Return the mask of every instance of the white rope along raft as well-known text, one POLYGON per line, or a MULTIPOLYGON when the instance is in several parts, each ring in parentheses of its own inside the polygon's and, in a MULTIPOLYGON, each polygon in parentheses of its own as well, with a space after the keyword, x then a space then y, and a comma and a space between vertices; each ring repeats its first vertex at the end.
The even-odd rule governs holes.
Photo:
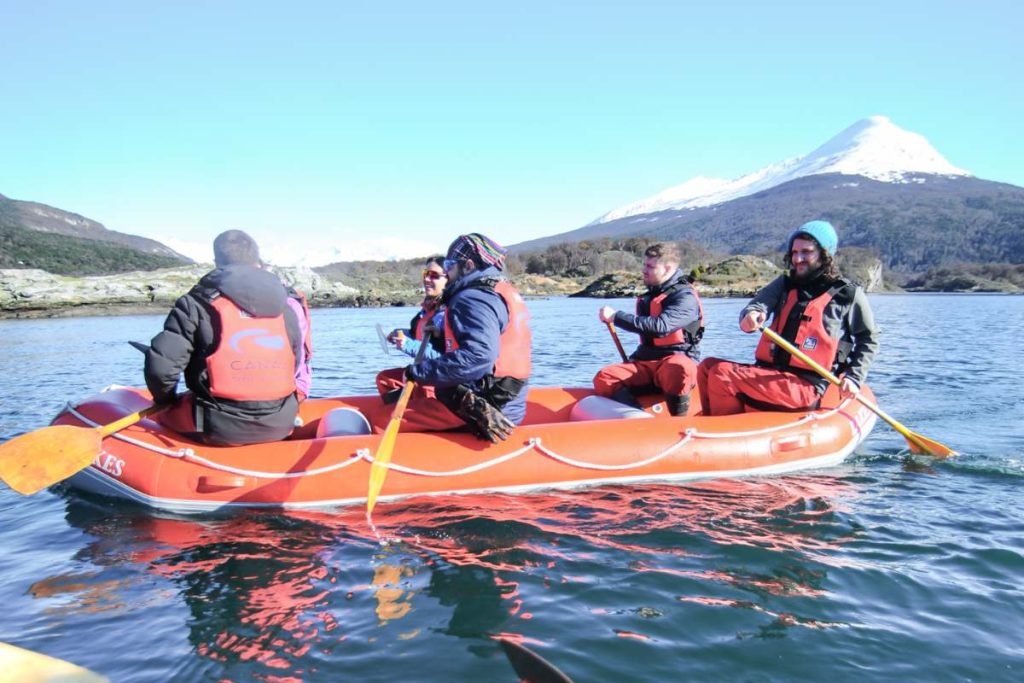
MULTIPOLYGON (((825 419, 840 411, 846 402, 825 413, 811 413, 793 423, 744 432, 703 433, 693 428, 686 429, 678 441, 657 453, 634 462, 618 465, 608 465, 586 462, 557 453, 544 445, 540 437, 529 437, 524 446, 512 452, 467 467, 444 471, 435 471, 412 468, 392 462, 385 465, 388 469, 405 474, 428 477, 448 477, 466 475, 505 463, 534 450, 551 459, 576 468, 603 471, 624 471, 643 467, 663 459, 693 440, 700 439, 724 439, 760 435, 791 428, 802 423, 825 419)), ((370 450, 365 448, 357 449, 344 461, 324 467, 296 472, 273 472, 244 469, 221 464, 198 454, 191 448, 167 449, 132 438, 116 432, 110 437, 167 457, 190 461, 215 470, 242 476, 264 479, 289 479, 320 475, 345 468, 362 461, 373 464, 374 458, 370 450)), ((102 425, 79 413, 76 406, 67 403, 66 410, 82 423, 94 427, 102 425)))

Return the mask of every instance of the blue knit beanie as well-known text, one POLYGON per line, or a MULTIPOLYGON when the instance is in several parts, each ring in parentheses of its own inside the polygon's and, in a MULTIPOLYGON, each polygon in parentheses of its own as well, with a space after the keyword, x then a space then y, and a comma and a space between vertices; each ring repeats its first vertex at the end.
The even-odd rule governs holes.
POLYGON ((791 251, 794 239, 801 236, 808 236, 814 239, 824 251, 833 256, 835 256, 838 244, 838 236, 833 226, 829 222, 822 220, 814 220, 804 224, 792 232, 788 238, 787 247, 787 252, 791 251))

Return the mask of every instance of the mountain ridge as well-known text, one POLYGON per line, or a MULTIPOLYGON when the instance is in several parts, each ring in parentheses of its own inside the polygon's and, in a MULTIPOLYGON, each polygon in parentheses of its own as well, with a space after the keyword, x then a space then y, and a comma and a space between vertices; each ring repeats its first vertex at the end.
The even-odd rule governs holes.
POLYGON ((873 116, 854 123, 806 155, 772 164, 732 180, 717 179, 698 176, 648 197, 607 212, 587 225, 603 223, 627 217, 675 209, 690 209, 716 205, 772 188, 802 177, 837 173, 860 176, 884 182, 905 182, 907 175, 972 176, 969 172, 952 165, 922 136, 897 126, 886 116, 873 116))
POLYGON ((1020 263, 1024 257, 1024 188, 965 176, 909 176, 910 183, 893 184, 857 176, 830 174, 803 177, 764 191, 710 207, 670 210, 639 216, 631 216, 513 245, 513 253, 525 253, 559 243, 614 237, 647 236, 664 240, 690 240, 705 248, 725 254, 776 254, 793 229, 809 219, 821 218, 834 222, 840 235, 840 250, 847 245, 876 250, 885 266, 893 271, 915 273, 933 266, 964 262, 995 263, 1020 263))
POLYGON ((12 199, 0 194, 0 267, 39 268, 58 274, 73 275, 98 274, 129 271, 137 269, 154 269, 192 263, 192 260, 155 240, 135 235, 109 230, 100 223, 81 215, 37 202, 12 199))

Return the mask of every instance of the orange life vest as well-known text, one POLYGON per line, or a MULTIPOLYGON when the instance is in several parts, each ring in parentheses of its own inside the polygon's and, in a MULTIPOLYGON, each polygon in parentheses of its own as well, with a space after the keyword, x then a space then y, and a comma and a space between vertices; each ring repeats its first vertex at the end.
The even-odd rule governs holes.
MULTIPOLYGON (((704 327, 704 315, 702 301, 695 288, 690 285, 684 286, 689 286, 698 304, 698 319, 689 325, 675 330, 665 335, 649 337, 654 346, 661 347, 688 344, 692 346, 698 343, 703 335, 704 327)), ((683 284, 672 287, 651 299, 649 305, 649 312, 644 314, 644 296, 638 297, 636 307, 637 315, 649 315, 653 317, 659 316, 662 312, 663 303, 667 296, 683 284)), ((641 340, 644 340, 645 335, 641 334, 641 340)))
MULTIPOLYGON (((840 283, 803 305, 797 301, 798 296, 795 288, 789 291, 781 310, 774 317, 771 324, 772 329, 823 367, 831 370, 837 361, 841 340, 830 335, 824 325, 824 311, 837 293, 850 283, 841 280, 840 283), (795 328, 795 332, 786 333, 787 323, 794 316, 799 316, 799 321, 795 328)), ((755 357, 758 362, 779 367, 789 367, 807 370, 814 370, 810 366, 780 349, 763 334, 755 351, 755 357), (782 362, 776 358, 779 353, 784 354, 782 362)))
POLYGON ((414 339, 419 340, 423 340, 426 336, 426 328, 440 309, 440 303, 436 300, 433 305, 426 305, 422 306, 420 311, 413 317, 412 334, 414 339))
POLYGON ((211 304, 219 323, 220 336, 215 351, 206 358, 210 394, 215 397, 241 401, 265 401, 282 399, 295 392, 295 357, 288 334, 283 313, 273 318, 256 318, 244 312, 226 296, 217 296, 211 304))
MULTIPOLYGON (((528 379, 532 371, 531 356, 532 335, 529 324, 530 314, 521 295, 507 280, 501 279, 494 284, 493 289, 504 301, 509 313, 509 320, 499 339, 499 353, 492 373, 496 378, 509 377, 524 380, 528 379)), ((444 328, 446 351, 452 351, 458 348, 448 315, 446 314, 444 328)))

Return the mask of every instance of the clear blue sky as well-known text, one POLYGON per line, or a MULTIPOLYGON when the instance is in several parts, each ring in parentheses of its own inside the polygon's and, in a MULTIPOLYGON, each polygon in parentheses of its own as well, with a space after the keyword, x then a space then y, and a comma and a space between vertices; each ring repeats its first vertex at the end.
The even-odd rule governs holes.
POLYGON ((389 236, 443 246, 457 233, 480 229, 506 244, 573 229, 608 211, 699 175, 731 178, 809 151, 859 119, 878 113, 925 137, 953 164, 984 178, 1024 185, 1023 11, 1019 2, 648 2, 518 2, 498 9, 481 2, 136 2, 5 0, 0 18, 0 193, 81 213, 119 231, 207 243, 223 228, 246 228, 262 239, 329 241, 340 246, 389 236))

